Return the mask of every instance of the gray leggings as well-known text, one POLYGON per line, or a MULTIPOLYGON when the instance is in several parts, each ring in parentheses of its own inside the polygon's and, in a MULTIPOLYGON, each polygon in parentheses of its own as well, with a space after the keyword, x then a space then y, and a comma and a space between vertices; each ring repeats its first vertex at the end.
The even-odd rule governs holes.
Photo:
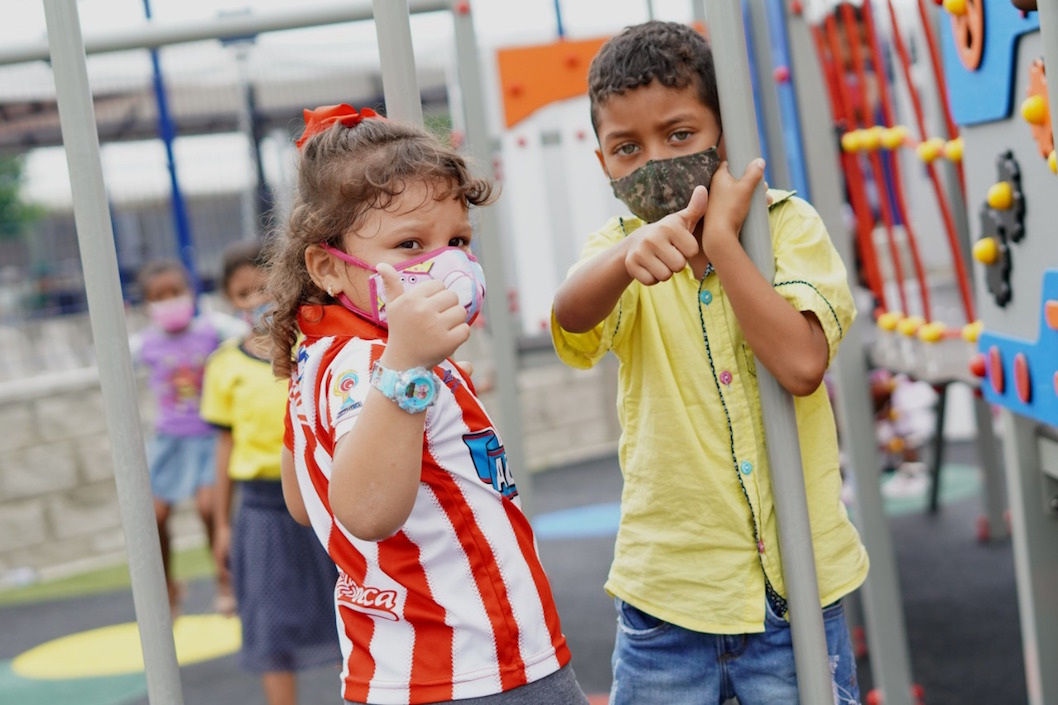
MULTIPOLYGON (((588 701, 578 684, 572 666, 568 664, 560 670, 543 678, 521 687, 502 693, 481 697, 448 702, 458 705, 587 705, 588 701)), ((369 705, 350 701, 344 701, 346 705, 369 705)))

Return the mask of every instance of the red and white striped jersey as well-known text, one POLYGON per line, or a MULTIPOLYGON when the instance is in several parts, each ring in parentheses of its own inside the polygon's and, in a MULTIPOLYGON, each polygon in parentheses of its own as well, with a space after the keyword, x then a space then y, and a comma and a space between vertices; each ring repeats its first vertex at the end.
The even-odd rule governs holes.
POLYGON ((300 489, 315 532, 340 569, 335 595, 339 637, 343 652, 343 695, 346 700, 381 704, 425 703, 485 696, 509 690, 554 673, 571 659, 548 582, 539 560, 530 524, 519 508, 516 485, 508 469, 503 445, 465 375, 448 360, 434 370, 442 381, 435 404, 426 411, 421 482, 412 513, 398 534, 377 543, 357 539, 342 527, 330 510, 328 495, 334 445, 355 423, 368 391, 371 366, 384 351, 386 331, 337 306, 303 307, 298 320, 305 337, 298 350, 296 375, 291 385, 287 443, 294 455, 300 489))

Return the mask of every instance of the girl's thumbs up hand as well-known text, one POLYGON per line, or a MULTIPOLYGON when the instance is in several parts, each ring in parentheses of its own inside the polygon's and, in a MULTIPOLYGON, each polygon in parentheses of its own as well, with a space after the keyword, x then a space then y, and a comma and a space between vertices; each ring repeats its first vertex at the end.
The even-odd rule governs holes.
POLYGON ((449 356, 470 337, 470 328, 466 321, 466 310, 459 302, 458 295, 446 289, 440 280, 426 280, 406 290, 398 272, 390 264, 380 263, 376 267, 383 284, 389 333, 385 364, 395 369, 418 367, 432 368, 449 356))

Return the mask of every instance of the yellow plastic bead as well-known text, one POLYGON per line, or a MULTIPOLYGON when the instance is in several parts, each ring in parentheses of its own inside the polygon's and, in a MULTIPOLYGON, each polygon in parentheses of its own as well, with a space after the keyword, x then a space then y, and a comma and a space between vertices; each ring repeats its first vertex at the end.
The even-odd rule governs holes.
POLYGON ((890 311, 882 314, 878 317, 877 322, 878 327, 882 330, 890 332, 896 330, 898 324, 903 317, 903 313, 896 311, 890 311))
POLYGON ((961 331, 961 336, 967 343, 976 343, 980 335, 984 328, 984 323, 979 320, 964 325, 961 331))
POLYGON ((916 150, 919 157, 925 163, 932 163, 942 154, 945 142, 942 138, 932 138, 919 144, 916 150))
POLYGON ((958 16, 966 14, 967 10, 967 5, 966 0, 944 0, 943 5, 946 10, 953 15, 958 16))
POLYGON ((949 160, 953 162, 959 162, 962 160, 964 149, 964 142, 962 138, 958 137, 946 143, 943 150, 944 156, 949 160))
POLYGON ((922 326, 918 332, 919 339, 927 343, 936 343, 943 339, 946 329, 945 323, 937 322, 932 322, 922 326))
POLYGON ((907 127, 902 125, 898 125, 884 130, 881 137, 882 146, 887 149, 896 149, 904 145, 907 139, 909 132, 907 127))
POLYGON ((862 147, 862 131, 857 129, 849 131, 843 134, 841 138, 841 144, 844 151, 850 153, 858 152, 862 147))
POLYGON ((898 325, 898 329, 901 334, 910 337, 916 334, 919 329, 925 322, 921 316, 910 316, 901 320, 898 325))
POLYGON ((975 260, 987 266, 993 265, 998 260, 1000 252, 998 243, 994 237, 985 237, 978 240, 973 246, 972 251, 972 255, 975 260))
POLYGON ((1047 103, 1044 97, 1040 95, 1035 95, 1025 99, 1021 105, 1021 113, 1024 120, 1030 124, 1039 126, 1045 124, 1048 112, 1047 103))
POLYGON ((877 151, 881 146, 882 140, 882 136, 885 132, 885 128, 879 126, 876 126, 862 130, 861 141, 862 148, 868 151, 877 151))
POLYGON ((1006 210, 1012 208, 1014 195, 1012 187, 1009 182, 1003 181, 996 183, 989 188, 987 195, 987 202, 988 206, 995 210, 1006 210))
POLYGON ((1052 150, 1048 157, 1048 163, 1049 167, 1053 173, 1058 173, 1058 153, 1054 150, 1052 150))

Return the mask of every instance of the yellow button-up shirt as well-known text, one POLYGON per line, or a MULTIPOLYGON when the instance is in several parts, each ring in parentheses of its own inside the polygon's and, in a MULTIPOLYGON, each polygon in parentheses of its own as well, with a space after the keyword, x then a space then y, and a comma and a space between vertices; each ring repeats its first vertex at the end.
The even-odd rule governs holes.
POLYGON ((275 377, 270 362, 254 357, 244 350, 238 340, 231 340, 222 345, 206 362, 200 414, 204 420, 219 427, 229 429, 232 434, 232 448, 227 472, 233 480, 280 480, 280 459, 283 446, 284 418, 287 410, 288 382, 275 377))
MULTIPOLYGON (((559 357, 574 368, 591 368, 611 349, 620 361, 618 405, 622 434, 618 451, 624 480, 615 556, 606 585, 607 592, 656 617, 691 630, 719 634, 762 632, 765 618, 765 577, 780 595, 786 596, 756 373, 755 360, 717 276, 709 273, 699 281, 688 266, 668 281, 648 287, 633 281, 609 316, 591 331, 577 335, 562 330, 552 317, 552 338, 559 357)), ((866 576, 869 559, 840 499, 841 482, 835 421, 825 388, 821 385, 812 395, 794 398, 821 600, 824 606, 857 588, 866 576)), ((798 310, 814 312, 827 336, 831 357, 856 314, 844 267, 817 213, 809 204, 787 192, 774 191, 769 214, 776 269, 773 281, 777 291, 798 310)), ((574 270, 644 223, 635 218, 614 219, 590 237, 574 270)))

